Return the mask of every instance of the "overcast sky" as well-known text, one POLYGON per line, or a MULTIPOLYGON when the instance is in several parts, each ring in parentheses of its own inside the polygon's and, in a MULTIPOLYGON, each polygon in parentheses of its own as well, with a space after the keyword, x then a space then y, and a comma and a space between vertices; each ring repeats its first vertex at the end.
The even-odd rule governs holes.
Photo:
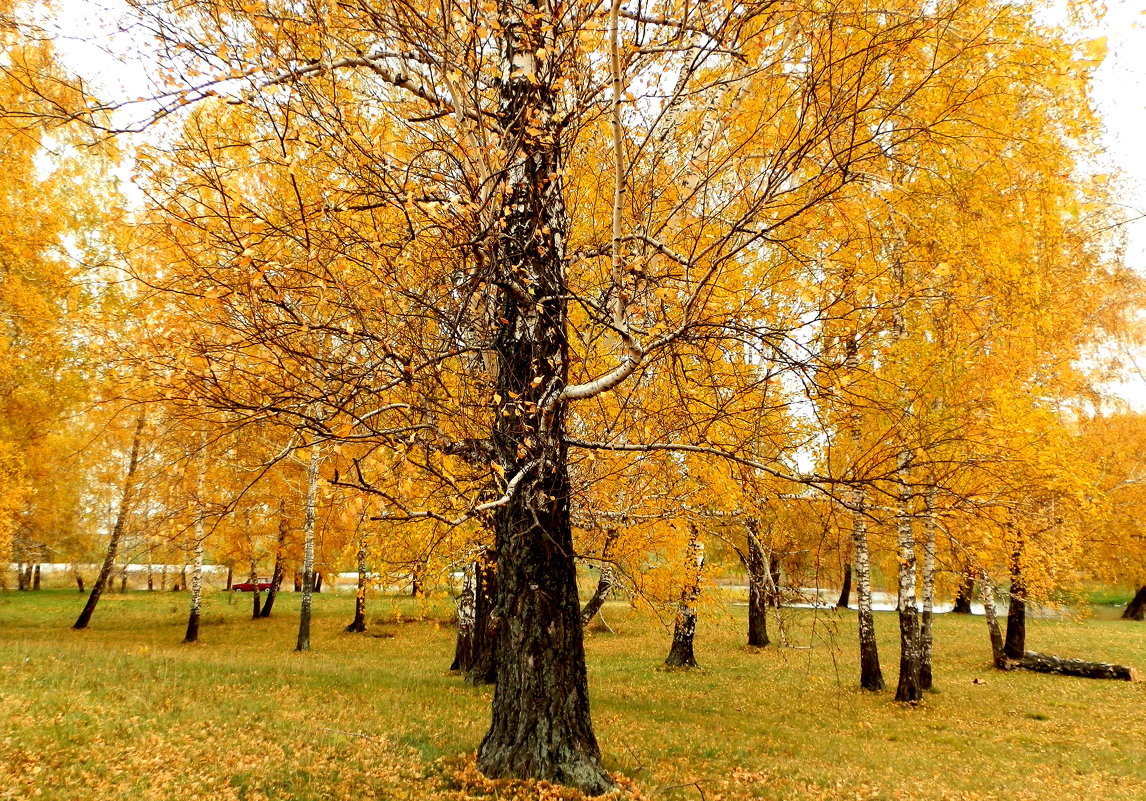
MULTIPOLYGON (((1106 37, 1108 50, 1107 58, 1095 73, 1094 99, 1103 120, 1102 140, 1105 146, 1107 164, 1099 166, 1098 171, 1117 171, 1124 181, 1125 220, 1143 214, 1143 219, 1125 224, 1127 262, 1136 270, 1146 276, 1146 0, 1110 0, 1105 16, 1090 29, 1078 32, 1082 38, 1106 37)), ((116 43, 95 34, 107 25, 122 7, 120 0, 60 0, 55 8, 65 11, 64 36, 71 41, 60 48, 70 65, 119 97, 136 97, 149 93, 142 69, 118 64, 109 54, 131 48, 130 40, 124 36, 116 43)), ((1146 411, 1146 353, 1137 357, 1139 368, 1132 367, 1118 392, 1139 408, 1146 411)), ((1046 0, 1046 20, 1065 24, 1065 0, 1046 0)))

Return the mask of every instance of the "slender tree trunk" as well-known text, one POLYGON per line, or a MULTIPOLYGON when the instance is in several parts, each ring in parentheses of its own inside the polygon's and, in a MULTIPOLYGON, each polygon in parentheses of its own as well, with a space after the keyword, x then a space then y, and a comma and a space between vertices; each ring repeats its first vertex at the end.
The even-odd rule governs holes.
POLYGON ((115 563, 118 547, 124 531, 132 500, 135 474, 138 466, 140 446, 144 421, 142 412, 138 418, 134 433, 127 471, 116 517, 104 561, 84 607, 72 628, 83 629, 88 626, 95 609, 110 578, 115 563))
POLYGON ((1020 543, 1012 554, 1010 598, 1008 612, 1005 645, 1006 656, 1011 659, 1021 659, 1025 653, 1026 613, 1025 587, 1023 581, 1021 560, 1022 556, 1022 548, 1020 543))
POLYGON ((1146 619, 1146 584, 1139 588, 1131 602, 1127 606, 1122 615, 1122 619, 1140 621, 1146 619))
POLYGON ((296 651, 303 652, 310 650, 310 636, 312 605, 312 597, 314 586, 315 530, 320 454, 318 445, 312 445, 307 472, 307 489, 304 519, 304 556, 302 570, 302 596, 300 606, 299 628, 296 651))
POLYGON ((322 592, 324 577, 322 572, 317 571, 313 571, 313 592, 318 593, 322 592))
POLYGON ((928 488, 925 495, 926 513, 924 521, 924 560, 922 576, 922 612, 920 632, 920 669, 919 678, 921 690, 931 690, 933 686, 933 624, 935 589, 936 533, 935 505, 937 489, 933 486, 928 488))
POLYGON ((28 591, 28 582, 27 573, 23 562, 18 562, 16 567, 17 583, 17 588, 18 592, 28 591))
POLYGON ((992 661, 995 668, 1001 670, 1007 668, 1007 660, 1004 641, 998 621, 993 585, 986 573, 982 572, 979 578, 980 597, 985 610, 985 616, 988 628, 992 652, 992 661))
POLYGON ((775 552, 771 552, 768 557, 768 584, 767 589, 769 605, 778 610, 781 608, 782 602, 781 584, 782 576, 780 558, 775 552))
POLYGON ((39 591, 41 588, 41 566, 38 562, 34 567, 32 578, 32 591, 39 591))
POLYGON ((186 591, 188 587, 187 572, 187 566, 185 563, 181 569, 178 587, 178 591, 186 591))
POLYGON ((854 494, 853 499, 856 505, 856 510, 853 515, 853 544, 855 559, 855 570, 860 653, 861 688, 871 691, 879 691, 885 687, 880 665, 874 625, 869 555, 865 512, 865 494, 861 487, 854 494))
POLYGON ((160 575, 161 579, 160 590, 162 591, 166 591, 167 575, 167 571, 168 567, 165 563, 161 569, 160 575))
POLYGON ((960 614, 970 614, 972 599, 974 595, 975 585, 975 580, 973 572, 968 571, 961 574, 960 581, 954 601, 952 612, 960 614))
POLYGON ((476 586, 476 568, 472 562, 464 568, 462 589, 457 601, 457 633, 454 659, 450 667, 450 671, 469 672, 473 659, 476 586))
POLYGON ((601 555, 602 560, 599 571, 599 578, 597 586, 593 595, 581 609, 581 618, 583 627, 588 628, 594 617, 598 615, 604 603, 615 584, 615 572, 613 564, 609 562, 612 547, 618 536, 617 528, 608 528, 606 532, 601 555))
POLYGON ((470 684, 488 684, 497 682, 497 663, 500 656, 498 646, 499 628, 497 615, 498 591, 498 565, 496 552, 487 548, 475 562, 475 611, 471 662, 465 681, 470 684))
POLYGON ((154 592, 154 585, 153 566, 150 560, 150 552, 149 554, 149 560, 147 566, 147 592, 154 592))
POLYGON ((366 623, 366 597, 368 581, 367 559, 368 555, 368 542, 367 535, 360 521, 356 553, 357 571, 357 582, 355 598, 355 611, 353 621, 345 628, 348 633, 365 632, 367 628, 366 623))
POLYGON ((226 591, 231 592, 233 585, 233 566, 228 565, 228 568, 226 582, 226 591))
POLYGON ((911 458, 910 451, 904 450, 898 455, 898 509, 897 513, 898 557, 898 595, 897 606, 900 628, 901 659, 895 701, 914 703, 922 699, 922 689, 920 683, 920 627, 916 596, 916 581, 917 563, 913 522, 910 505, 912 492, 905 475, 911 458))
POLYGON ((259 619, 262 615, 262 599, 258 584, 257 563, 253 558, 250 563, 250 576, 249 580, 252 585, 252 619, 259 619))
POLYGON ((127 589, 128 571, 128 565, 124 564, 121 568, 120 575, 120 584, 119 593, 122 594, 126 593, 127 589))
POLYGON ((844 566, 844 572, 841 591, 835 607, 843 609, 849 607, 852 587, 852 580, 853 568, 850 562, 844 566))
MULTIPOLYGON (((198 643, 199 628, 202 605, 202 573, 204 554, 205 529, 204 520, 205 513, 204 504, 206 460, 206 435, 204 434, 202 443, 203 451, 199 456, 197 469, 196 516, 194 528, 195 539, 191 580, 190 609, 184 643, 198 643)), ((148 578, 150 586, 151 569, 148 565, 148 578)))
POLYGON ((767 627, 768 585, 768 563, 764 548, 759 538, 759 522, 754 518, 750 518, 746 521, 747 533, 747 553, 745 562, 749 583, 748 616, 748 646, 762 648, 770 644, 767 627))
POLYGON ((303 584, 301 574, 298 570, 294 574, 293 584, 294 582, 294 591, 301 594, 303 584))
MULTIPOLYGON (((565 252, 568 230, 562 177, 560 114, 553 60, 543 55, 560 49, 563 22, 530 0, 495 0, 500 25, 499 142, 510 153, 498 181, 496 237, 481 258, 489 263, 500 306, 495 313, 494 349, 497 360, 495 411, 491 443, 496 467, 504 478, 503 499, 492 514, 498 563, 497 602, 493 622, 497 639, 497 680, 494 692, 491 727, 479 747, 477 766, 489 778, 513 777, 553 781, 596 795, 615 788, 602 766, 591 721, 571 523, 566 425, 567 405, 575 396, 568 392, 567 288, 565 273, 565 252)), ((619 1, 610 14, 614 42, 619 1)))
POLYGON ((675 620, 672 645, 668 656, 665 661, 665 666, 693 668, 698 667, 694 652, 694 640, 697 622, 697 608, 701 587, 701 577, 704 559, 704 550, 697 529, 692 527, 685 566, 686 573, 675 620))
POLYGON ((289 522, 286 515, 285 500, 281 500, 279 508, 279 525, 278 538, 276 543, 275 560, 271 580, 271 585, 260 613, 260 617, 269 618, 282 583, 285 572, 285 566, 283 562, 286 540, 289 534, 289 522))
POLYGON ((77 586, 78 593, 84 593, 84 583, 83 578, 79 570, 78 565, 73 564, 73 573, 77 586))

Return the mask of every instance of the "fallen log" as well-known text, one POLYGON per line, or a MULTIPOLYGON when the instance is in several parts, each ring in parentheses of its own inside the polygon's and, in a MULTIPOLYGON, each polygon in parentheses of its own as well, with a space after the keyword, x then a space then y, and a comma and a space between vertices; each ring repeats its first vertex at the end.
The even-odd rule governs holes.
POLYGON ((1074 659, 1063 658, 1029 651, 1020 659, 1006 659, 1006 669, 1011 670, 1019 669, 1037 672, 1081 677, 1086 678, 1137 681, 1139 676, 1133 667, 1074 659))

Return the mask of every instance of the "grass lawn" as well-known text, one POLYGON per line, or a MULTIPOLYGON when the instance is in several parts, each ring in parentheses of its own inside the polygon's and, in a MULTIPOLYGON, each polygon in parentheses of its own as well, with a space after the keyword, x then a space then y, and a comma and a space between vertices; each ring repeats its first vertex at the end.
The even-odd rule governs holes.
MULTIPOLYGON (((169 800, 214 799, 553 799, 573 796, 545 785, 484 781, 472 767, 472 756, 487 726, 490 688, 469 688, 447 671, 454 647, 448 600, 374 599, 371 631, 363 636, 339 633, 352 615, 351 596, 318 595, 312 653, 294 654, 297 595, 285 593, 270 620, 250 621, 248 596, 209 595, 199 646, 181 646, 187 594, 138 592, 104 597, 87 632, 69 629, 84 600, 76 591, 46 590, 36 593, 0 592, 0 798, 169 800)), ((937 618, 936 691, 917 709, 894 704, 890 693, 859 692, 853 614, 785 610, 790 648, 751 652, 743 647, 743 607, 705 607, 698 633, 699 672, 659 671, 670 641, 667 631, 617 604, 606 608, 616 634, 590 634, 587 645, 594 719, 607 767, 622 777, 625 797, 655 799, 1057 799, 1146 800, 1146 685, 991 671, 983 619, 949 615, 937 618)), ((1146 667, 1146 624, 1118 620, 1105 608, 1089 620, 1028 622, 1030 649, 1146 667)), ((898 662, 894 615, 876 615, 885 677, 893 688, 898 662)))

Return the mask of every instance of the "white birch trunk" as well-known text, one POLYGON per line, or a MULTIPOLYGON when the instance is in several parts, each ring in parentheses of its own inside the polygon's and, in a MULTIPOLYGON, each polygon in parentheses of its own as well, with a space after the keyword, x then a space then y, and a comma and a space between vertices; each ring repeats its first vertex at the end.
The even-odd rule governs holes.
POLYGON ((896 520, 897 531, 898 581, 897 611, 899 616, 901 648, 900 672, 895 699, 902 702, 916 702, 922 698, 920 683, 920 638, 917 597, 917 564, 911 503, 912 491, 907 479, 908 466, 911 460, 911 450, 900 450, 897 459, 898 506, 896 520))
POLYGON ((936 537, 937 523, 935 516, 935 504, 937 492, 936 487, 929 487, 925 496, 926 512, 924 523, 924 559, 922 577, 923 584, 922 593, 921 650, 920 682, 923 689, 927 690, 933 687, 932 655, 933 651, 933 626, 935 584, 936 537))
POLYGON ((304 531, 303 585, 300 609, 300 624, 296 651, 308 651, 310 647, 310 631, 312 598, 314 582, 315 530, 320 454, 318 444, 312 446, 307 471, 307 491, 305 504, 304 531))

